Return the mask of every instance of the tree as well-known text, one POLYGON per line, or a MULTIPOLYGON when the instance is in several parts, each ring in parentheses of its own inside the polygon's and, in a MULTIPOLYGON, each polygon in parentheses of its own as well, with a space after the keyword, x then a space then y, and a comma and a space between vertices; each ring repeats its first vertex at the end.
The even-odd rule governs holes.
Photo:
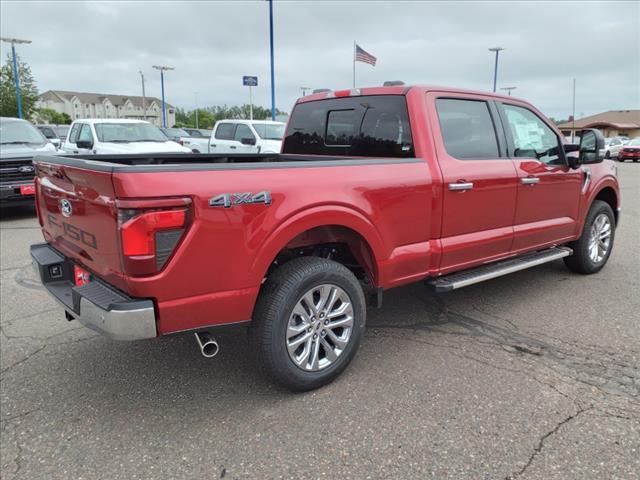
MULTIPOLYGON (((12 57, 8 52, 6 64, 0 67, 0 116, 7 117, 17 117, 18 113, 17 102, 14 79, 12 57)), ((38 93, 35 81, 32 75, 30 67, 17 56, 16 60, 17 62, 19 74, 23 116, 29 120, 35 112, 38 98, 38 93)))
POLYGON ((38 123, 44 123, 57 125, 68 124, 72 124, 72 119, 67 113, 63 112, 61 113, 49 108, 40 108, 34 113, 34 117, 38 123))
MULTIPOLYGON (((209 107, 198 109, 198 127, 211 129, 217 121, 227 119, 248 119, 250 116, 250 107, 247 103, 243 105, 230 107, 226 105, 209 107)), ((188 111, 177 107, 176 112, 176 127, 196 128, 195 114, 195 110, 188 111)), ((271 110, 264 107, 253 105, 253 118, 257 120, 271 119, 271 110)), ((276 115, 282 115, 287 113, 276 109, 276 115)))

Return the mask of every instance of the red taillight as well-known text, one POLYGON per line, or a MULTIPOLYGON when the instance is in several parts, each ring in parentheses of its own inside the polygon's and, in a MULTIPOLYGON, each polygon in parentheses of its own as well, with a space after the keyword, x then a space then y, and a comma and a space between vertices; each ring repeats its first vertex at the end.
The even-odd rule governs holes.
MULTIPOLYGON (((118 214, 124 272, 130 275, 149 275, 159 272, 173 253, 188 226, 190 220, 189 199, 180 199, 184 207, 150 208, 129 208, 131 203, 139 203, 134 201, 120 201, 120 207, 118 214)), ((160 204, 164 201, 160 200, 155 204, 160 204)), ((175 204, 175 200, 170 202, 175 204)))
POLYGON ((155 237, 156 232, 163 230, 171 230, 180 229, 185 227, 186 209, 176 210, 152 211, 143 213, 128 220, 121 227, 122 245, 124 256, 155 255, 155 250, 156 246, 155 237))

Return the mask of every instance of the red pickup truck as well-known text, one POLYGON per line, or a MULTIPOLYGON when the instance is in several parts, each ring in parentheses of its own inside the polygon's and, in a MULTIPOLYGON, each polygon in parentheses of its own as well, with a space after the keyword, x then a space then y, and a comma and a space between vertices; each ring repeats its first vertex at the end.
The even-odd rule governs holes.
POLYGON ((614 163, 600 156, 604 141, 598 130, 583 130, 580 146, 565 145, 561 132, 529 103, 510 97, 462 90, 401 85, 317 93, 297 101, 288 124, 281 154, 249 155, 149 155, 38 157, 35 161, 38 218, 46 243, 31 246, 32 258, 45 288, 63 305, 67 317, 116 339, 132 340, 159 337, 184 331, 194 332, 204 355, 213 356, 219 347, 209 332, 232 323, 247 327, 259 365, 279 383, 293 390, 315 389, 337 377, 353 359, 363 335, 367 305, 381 306, 383 290, 421 280, 440 293, 562 258, 571 271, 587 274, 598 272, 609 259, 620 214, 620 195, 614 163))

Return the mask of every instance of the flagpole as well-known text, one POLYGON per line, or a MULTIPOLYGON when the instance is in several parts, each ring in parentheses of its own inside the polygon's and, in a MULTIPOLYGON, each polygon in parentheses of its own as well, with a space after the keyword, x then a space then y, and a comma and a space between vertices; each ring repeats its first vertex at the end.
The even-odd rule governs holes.
POLYGON ((353 58, 353 86, 354 90, 356 86, 355 80, 356 68, 356 42, 354 39, 353 58))

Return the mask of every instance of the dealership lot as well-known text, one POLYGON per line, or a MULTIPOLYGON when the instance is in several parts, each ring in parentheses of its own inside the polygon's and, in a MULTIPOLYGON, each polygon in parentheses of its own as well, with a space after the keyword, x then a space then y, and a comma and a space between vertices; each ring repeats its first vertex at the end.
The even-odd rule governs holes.
POLYGON ((30 267, 28 245, 42 240, 36 219, 28 209, 9 212, 1 222, 1 465, 1 478, 545 478, 636 478, 640 467, 640 252, 640 164, 618 164, 623 198, 622 222, 609 263, 600 274, 587 277, 571 274, 560 261, 436 297, 419 284, 387 292, 383 309, 370 311, 368 329, 362 348, 347 372, 331 385, 309 394, 293 394, 275 387, 255 373, 244 336, 239 333, 220 336, 221 353, 214 359, 203 359, 191 335, 144 342, 122 343, 110 341, 64 318, 63 313, 37 283, 30 267))

